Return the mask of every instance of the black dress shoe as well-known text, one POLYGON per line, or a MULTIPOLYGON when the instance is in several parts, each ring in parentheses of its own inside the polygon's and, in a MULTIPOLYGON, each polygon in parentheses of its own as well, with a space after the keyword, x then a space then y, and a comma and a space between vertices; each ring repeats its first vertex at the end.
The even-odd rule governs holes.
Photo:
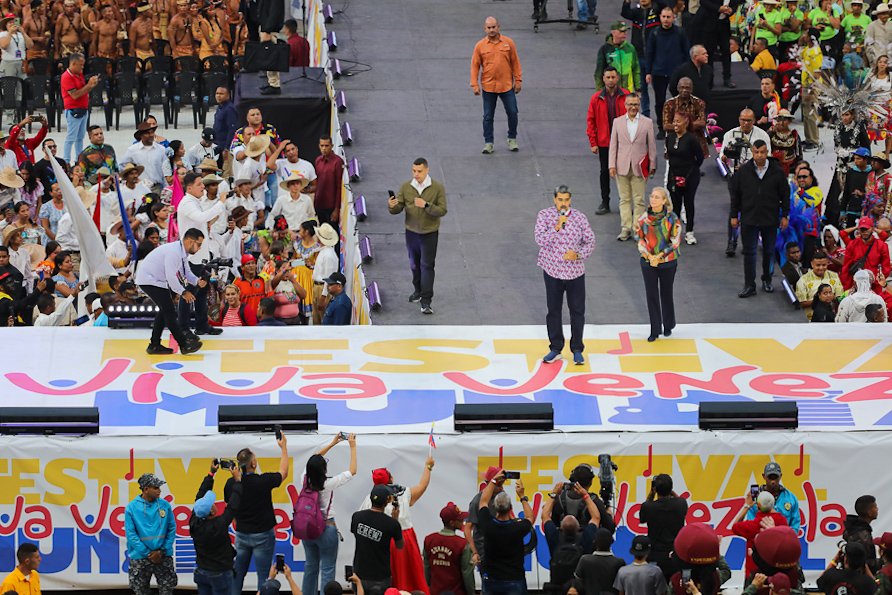
POLYGON ((652 334, 647 339, 648 342, 654 342, 658 337, 658 335, 652 334))
POLYGON ((260 92, 261 95, 281 95, 281 87, 271 87, 271 86, 264 89, 261 89, 260 92))
POLYGON ((664 329, 663 334, 666 338, 667 337, 671 336, 672 332, 672 329, 664 329))
POLYGON ((762 284, 762 288, 765 293, 773 293, 774 290, 772 285, 770 281, 763 281, 762 284))
POLYGON ((147 354, 152 355, 168 355, 173 354, 174 350, 172 348, 166 347, 160 344, 150 343, 146 351, 147 354))
POLYGON ((601 215, 610 213, 610 210, 609 203, 605 202, 602 202, 596 211, 596 215, 601 215))
POLYGON ((196 335, 219 335, 223 333, 222 328, 213 327, 209 327, 205 329, 196 329, 196 335))
POLYGON ((742 291, 738 293, 738 298, 745 298, 750 297, 756 295, 756 288, 753 286, 747 286, 742 291))
POLYGON ((729 240, 725 253, 727 257, 734 257, 736 254, 736 250, 737 244, 733 240, 729 240))
POLYGON ((197 352, 202 348, 202 344, 199 340, 198 342, 187 342, 183 345, 180 346, 180 354, 186 355, 197 352))
POLYGON ((729 79, 724 81, 724 86, 727 88, 735 88, 738 86, 731 80, 729 79))

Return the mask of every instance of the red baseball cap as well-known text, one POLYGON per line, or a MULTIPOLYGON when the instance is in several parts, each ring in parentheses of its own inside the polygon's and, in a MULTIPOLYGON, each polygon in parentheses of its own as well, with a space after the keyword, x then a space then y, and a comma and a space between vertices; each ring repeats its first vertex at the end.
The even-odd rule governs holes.
POLYGON ((791 589, 791 582, 789 576, 784 573, 776 573, 769 578, 769 584, 773 593, 790 593, 791 589))
POLYGON ((711 564, 715 563, 720 557, 720 541, 714 529, 705 523, 690 523, 681 529, 675 538, 674 547, 676 555, 685 563, 698 565, 711 564))
POLYGON ((880 537, 874 538, 873 542, 874 544, 886 549, 892 549, 892 533, 888 532, 884 532, 880 537))
POLYGON ((801 545, 794 530, 788 526, 775 526, 762 531, 754 538, 754 548, 762 559, 769 565, 779 569, 789 569, 797 566, 801 555, 801 545))
POLYGON ((373 469, 372 473, 373 485, 385 485, 390 483, 391 473, 385 468, 373 469))
POLYGON ((872 218, 865 216, 858 219, 858 229, 866 228, 865 229, 873 228, 875 224, 872 218))
POLYGON ((244 265, 249 262, 253 262, 256 260, 254 256, 249 253, 247 253, 242 256, 241 260, 241 264, 244 265))
POLYGON ((484 482, 489 483, 499 472, 501 467, 489 466, 484 475, 484 482))
POLYGON ((440 512, 440 518, 445 523, 453 521, 464 521, 468 516, 468 512, 462 512, 458 506, 454 502, 449 502, 440 512))

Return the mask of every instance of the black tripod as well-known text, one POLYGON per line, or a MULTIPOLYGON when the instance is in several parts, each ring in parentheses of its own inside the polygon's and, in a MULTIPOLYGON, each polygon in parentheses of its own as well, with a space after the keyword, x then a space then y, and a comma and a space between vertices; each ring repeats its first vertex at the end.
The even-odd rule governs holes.
POLYGON ((567 0, 567 7, 568 17, 565 19, 548 19, 546 8, 547 0, 534 0, 534 32, 538 33, 539 24, 563 23, 574 24, 578 26, 586 26, 591 25, 595 33, 599 33, 599 28, 596 15, 592 15, 593 22, 582 21, 574 17, 574 0, 567 0))

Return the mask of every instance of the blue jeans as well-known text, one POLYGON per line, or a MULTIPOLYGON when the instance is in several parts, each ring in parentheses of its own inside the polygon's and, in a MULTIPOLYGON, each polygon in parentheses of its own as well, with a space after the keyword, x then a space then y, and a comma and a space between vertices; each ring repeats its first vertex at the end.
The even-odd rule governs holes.
POLYGON ((484 581, 485 588, 487 595, 525 595, 527 592, 526 580, 495 580, 486 578, 484 581))
POLYGON ((596 15, 597 5, 597 0, 577 0, 577 20, 582 21, 593 20, 596 15))
POLYGON ((275 531, 272 529, 266 532, 249 534, 236 531, 236 541, 235 576, 232 587, 232 595, 241 595, 245 577, 248 572, 250 563, 253 555, 258 581, 258 586, 263 584, 269 575, 275 547, 275 531))
POLYGON ((83 147, 83 142, 86 132, 88 121, 88 115, 86 114, 80 118, 75 118, 72 114, 70 109, 64 111, 66 121, 67 129, 63 147, 63 157, 67 163, 72 163, 72 148, 74 151, 73 159, 77 159, 83 147))
POLYGON ((197 584, 198 595, 230 595, 233 583, 233 573, 231 570, 227 571, 210 571, 196 568, 194 572, 194 582, 197 584))
POLYGON ((302 584, 302 594, 307 595, 314 595, 327 584, 335 579, 335 571, 339 542, 337 529, 336 525, 328 524, 320 537, 313 540, 303 540, 306 559, 302 584), (319 581, 320 575, 321 568, 321 586, 319 581))
POLYGON ((516 97, 513 89, 503 93, 491 93, 486 91, 482 91, 483 102, 484 106, 483 125, 484 139, 485 143, 493 143, 494 134, 493 129, 494 114, 496 105, 497 98, 500 98, 507 115, 508 123, 508 132, 507 137, 510 139, 516 139, 517 135, 518 111, 516 97))

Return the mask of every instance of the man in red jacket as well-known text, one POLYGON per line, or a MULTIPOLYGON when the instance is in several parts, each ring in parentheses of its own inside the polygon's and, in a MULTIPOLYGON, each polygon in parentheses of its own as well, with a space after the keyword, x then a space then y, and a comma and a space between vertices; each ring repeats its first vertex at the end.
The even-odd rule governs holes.
POLYGON ((466 537, 456 535, 456 531, 462 529, 468 513, 462 512, 456 504, 450 502, 439 512, 443 525, 443 530, 426 536, 422 550, 426 579, 432 593, 452 592, 456 595, 471 595, 475 594, 474 566, 471 562, 472 555, 466 537))
POLYGON ((20 164, 25 161, 29 161, 35 164, 34 151, 40 145, 46 136, 47 132, 47 124, 46 119, 42 116, 38 115, 36 116, 28 116, 21 122, 10 129, 10 134, 6 141, 6 148, 14 152, 16 156, 17 163, 20 164), (26 133, 25 128, 34 121, 40 122, 41 127, 37 134, 30 138, 26 138, 26 133))
POLYGON ((746 576, 750 577, 754 576, 758 568, 752 556, 752 552, 754 541, 757 535, 767 528, 787 525, 786 518, 781 513, 775 512, 775 498, 769 491, 760 492, 756 500, 758 510, 754 519, 745 521, 741 520, 753 504, 753 498, 752 493, 748 491, 745 500, 745 505, 738 516, 737 521, 732 526, 732 533, 745 538, 747 543, 747 551, 745 564, 746 576))
MULTIPOLYGON (((859 219, 857 232, 852 234, 852 238, 847 244, 843 265, 839 276, 844 288, 849 290, 854 286, 853 276, 858 268, 870 270, 876 280, 881 271, 883 276, 887 278, 890 274, 890 257, 888 245, 880 239, 874 237, 874 223, 871 218, 866 216, 859 219), (857 268, 853 265, 861 264, 857 268)), ((886 291, 883 285, 875 281, 872 288, 877 293, 887 302, 887 307, 892 301, 892 297, 886 291)))
POLYGON ((609 148, 613 121, 626 113, 625 100, 628 91, 619 86, 619 76, 616 68, 609 66, 604 69, 602 80, 604 84, 604 89, 595 93, 590 100, 587 119, 587 131, 592 153, 598 155, 600 163, 600 182, 602 202, 596 211, 596 215, 602 215, 610 212, 610 199, 609 148))

